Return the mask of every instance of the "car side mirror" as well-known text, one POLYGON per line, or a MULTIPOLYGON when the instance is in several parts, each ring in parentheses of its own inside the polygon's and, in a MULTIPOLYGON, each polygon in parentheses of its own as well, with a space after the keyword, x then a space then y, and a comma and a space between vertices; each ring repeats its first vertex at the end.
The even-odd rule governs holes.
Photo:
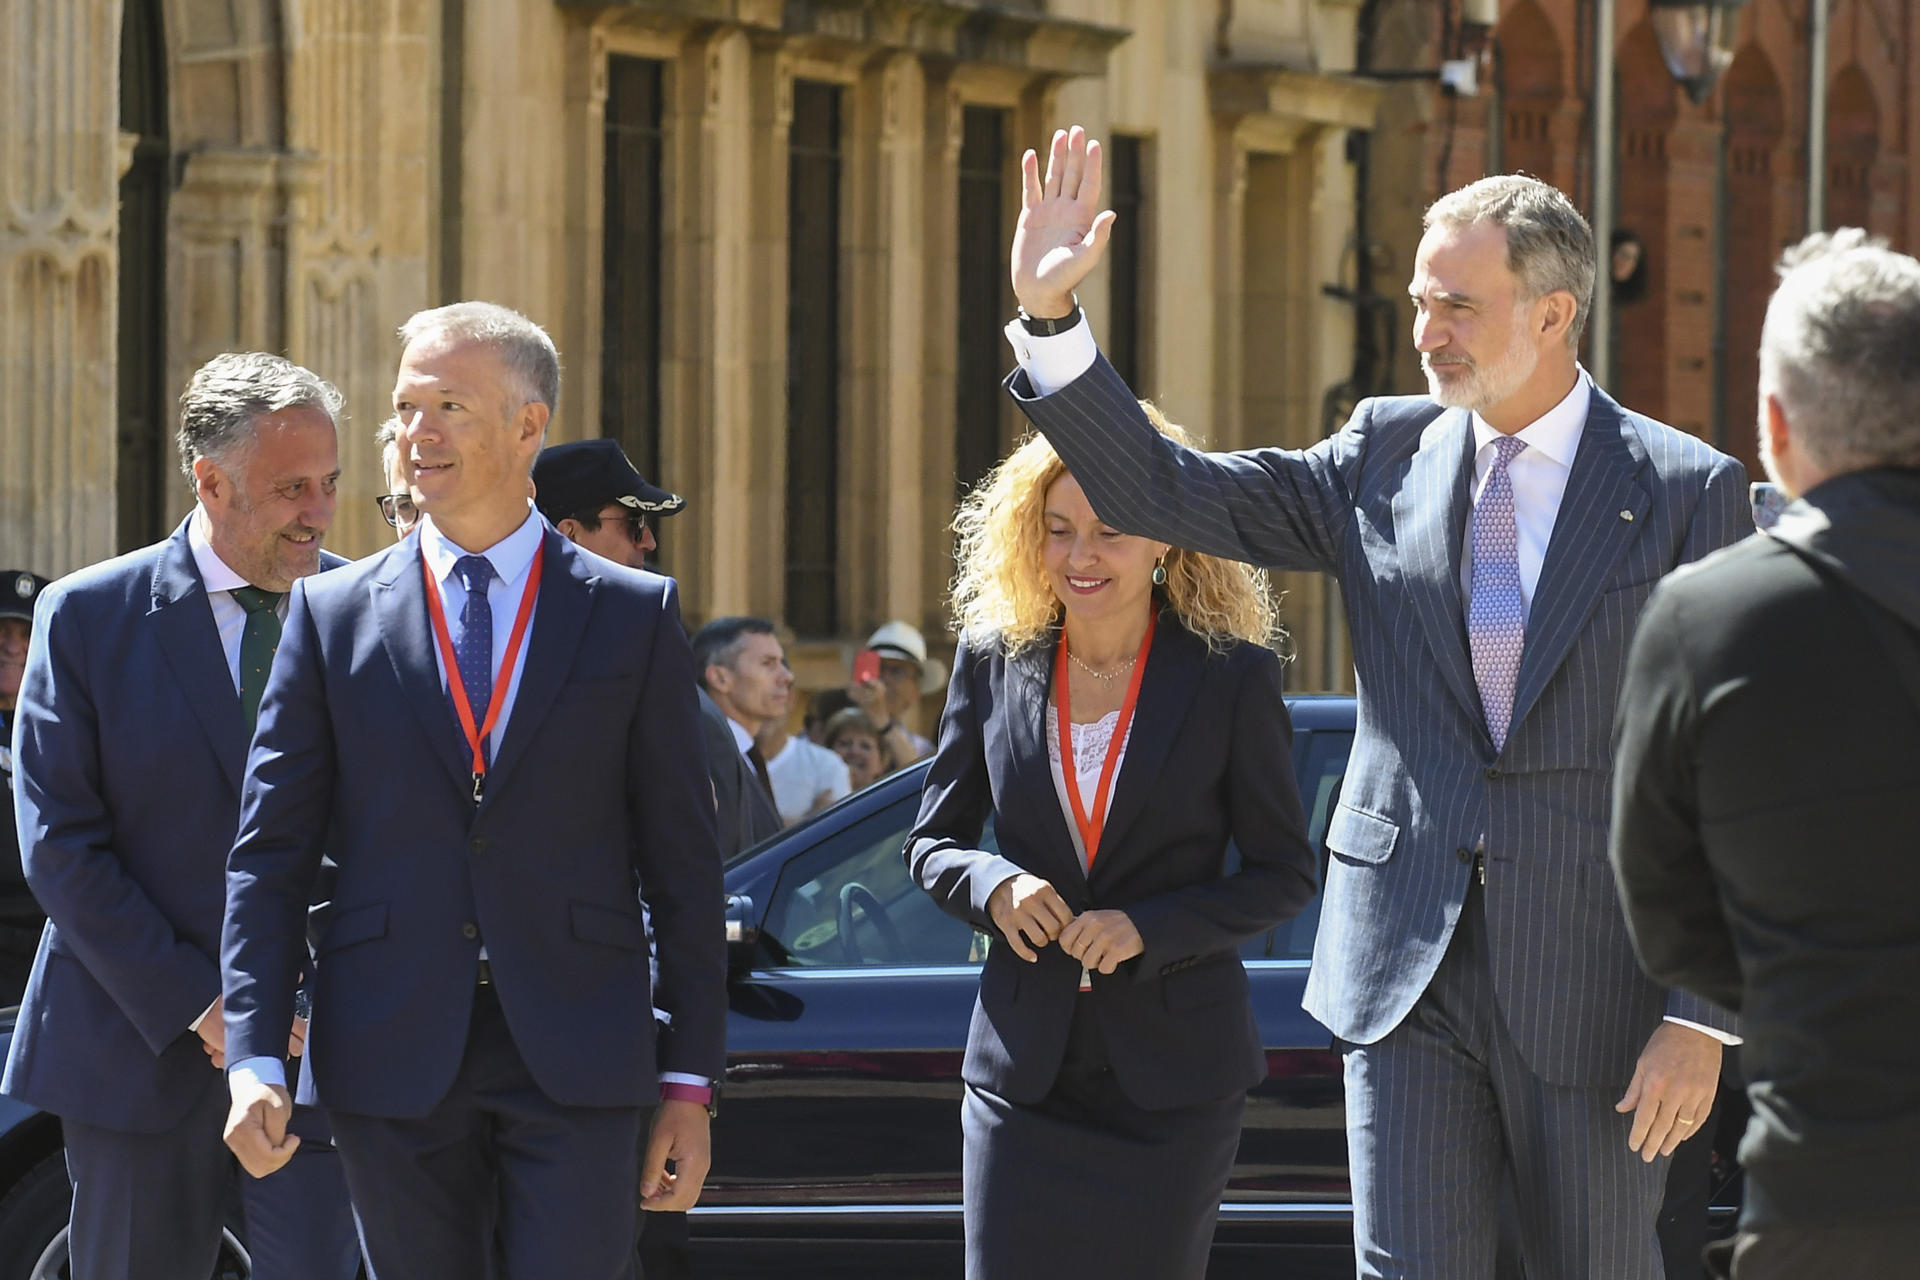
POLYGON ((742 973, 751 969, 758 955, 760 931, 755 905, 750 896, 730 894, 725 899, 725 936, 727 947, 729 973, 742 973))

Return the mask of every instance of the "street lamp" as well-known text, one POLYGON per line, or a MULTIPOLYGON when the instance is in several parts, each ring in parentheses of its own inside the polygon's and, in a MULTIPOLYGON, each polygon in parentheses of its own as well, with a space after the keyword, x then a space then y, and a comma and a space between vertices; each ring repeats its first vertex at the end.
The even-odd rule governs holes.
POLYGON ((1671 75, 1696 104, 1704 102, 1733 59, 1732 44, 1736 22, 1736 11, 1746 0, 1651 0, 1649 16, 1665 63, 1671 75))

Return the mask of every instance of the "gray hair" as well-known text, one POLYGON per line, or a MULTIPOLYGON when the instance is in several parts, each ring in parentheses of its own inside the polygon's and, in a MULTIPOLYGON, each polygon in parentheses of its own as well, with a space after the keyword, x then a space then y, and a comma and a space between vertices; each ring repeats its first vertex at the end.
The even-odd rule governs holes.
POLYGON ((1522 173, 1486 177, 1444 196, 1427 209, 1422 228, 1463 228, 1483 223, 1501 227, 1507 235, 1507 266, 1520 280, 1529 301, 1562 290, 1572 294, 1577 308, 1567 334, 1568 347, 1577 350, 1590 313, 1597 270, 1597 253, 1593 234, 1587 221, 1559 189, 1522 173))
POLYGON ((704 624, 691 638, 696 678, 703 688, 707 686, 706 674, 709 667, 716 666, 734 670, 750 637, 756 635, 777 635, 777 629, 771 620, 749 616, 730 616, 716 619, 704 624))
POLYGON ((376 430, 374 440, 381 450, 383 472, 390 469, 399 452, 399 433, 402 428, 402 423, 398 415, 394 414, 389 416, 376 430))
POLYGON ((1785 252, 1778 265, 1781 281, 1768 306, 1761 338, 1759 392, 1776 397, 1785 409, 1794 443, 1826 471, 1840 473, 1882 466, 1920 466, 1920 317, 1920 261, 1889 249, 1884 241, 1855 227, 1811 235, 1785 252))
POLYGON ((550 415, 557 411, 562 370, 557 348, 545 330, 522 314, 499 304, 469 300, 415 313, 397 331, 404 346, 426 335, 487 344, 496 349, 521 400, 508 408, 513 412, 529 402, 547 405, 550 415))
POLYGON ((279 356, 259 351, 217 355, 196 371, 180 398, 181 418, 176 440, 182 469, 190 485, 194 484, 193 465, 204 456, 231 471, 255 442, 254 429, 258 418, 287 409, 312 407, 324 411, 337 431, 344 397, 335 386, 308 369, 279 356))

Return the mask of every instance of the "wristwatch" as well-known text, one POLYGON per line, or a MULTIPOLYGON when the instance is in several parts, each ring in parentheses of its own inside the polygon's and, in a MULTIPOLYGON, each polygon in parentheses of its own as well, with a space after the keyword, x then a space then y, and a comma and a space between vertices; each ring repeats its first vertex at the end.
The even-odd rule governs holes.
POLYGON ((720 1086, 719 1080, 711 1080, 706 1086, 700 1086, 678 1082, 663 1082, 660 1086, 661 1101, 674 1100, 695 1102, 705 1106, 710 1119, 717 1117, 720 1086))
POLYGON ((1070 330, 1083 321, 1084 313, 1077 300, 1077 295, 1072 295, 1072 310, 1066 316, 1054 318, 1033 317, 1022 307, 1018 308, 1019 322, 1031 336, 1050 337, 1070 330))

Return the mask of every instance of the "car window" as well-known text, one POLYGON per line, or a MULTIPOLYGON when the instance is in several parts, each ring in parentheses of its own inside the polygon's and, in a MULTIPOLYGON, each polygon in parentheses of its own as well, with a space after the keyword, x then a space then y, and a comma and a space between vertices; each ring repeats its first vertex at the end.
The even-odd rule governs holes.
MULTIPOLYGON (((786 862, 775 885, 761 937, 765 961, 779 967, 959 966, 981 962, 990 939, 942 911, 909 877, 902 851, 919 806, 919 793, 910 794, 813 845, 786 862)), ((1309 840, 1325 871, 1325 834, 1351 747, 1352 733, 1324 730, 1297 733, 1293 761, 1307 814, 1309 840)), ((1298 917, 1242 945, 1244 959, 1310 959, 1321 906, 1318 894, 1298 917)), ((981 848, 998 852, 991 816, 981 838, 981 848)), ((1228 871, 1238 869, 1238 850, 1228 848, 1228 871)))
MULTIPOLYGON (((915 792, 807 849, 784 865, 774 889, 762 935, 762 947, 771 964, 792 967, 959 966, 981 962, 985 954, 985 936, 944 912, 909 876, 903 854, 906 837, 919 809, 919 794, 915 792)), ((998 852, 990 819, 980 847, 998 852)))
MULTIPOLYGON (((1326 869, 1325 835, 1350 753, 1353 734, 1344 731, 1316 730, 1296 733, 1293 762, 1307 819, 1307 836, 1318 860, 1322 888, 1326 869)), ((1318 894, 1297 917, 1243 945, 1241 953, 1245 959, 1310 959, 1324 895, 1318 894)))

